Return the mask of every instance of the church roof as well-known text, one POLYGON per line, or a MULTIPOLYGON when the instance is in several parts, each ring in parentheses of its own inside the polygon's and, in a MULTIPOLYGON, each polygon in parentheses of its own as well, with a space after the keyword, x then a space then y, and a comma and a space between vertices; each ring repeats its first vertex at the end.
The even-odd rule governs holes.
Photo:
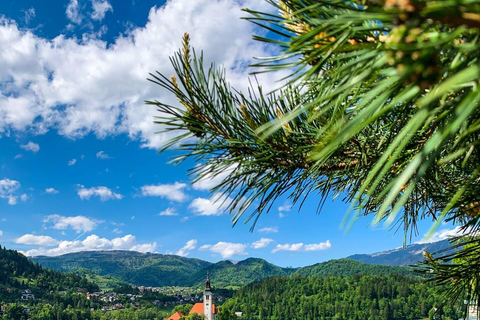
MULTIPOLYGON (((204 314, 204 307, 203 303, 195 303, 195 304, 192 308, 189 313, 193 313, 204 314)), ((212 308, 213 314, 217 314, 217 309, 215 305, 216 304, 212 304, 212 308)))
POLYGON ((176 312, 168 318, 165 320, 178 320, 183 317, 185 316, 180 312, 176 311, 178 312, 176 312))

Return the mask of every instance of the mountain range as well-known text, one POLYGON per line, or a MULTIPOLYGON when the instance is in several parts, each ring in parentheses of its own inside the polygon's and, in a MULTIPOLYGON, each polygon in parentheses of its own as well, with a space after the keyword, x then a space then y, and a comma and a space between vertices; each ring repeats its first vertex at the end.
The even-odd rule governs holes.
POLYGON ((237 262, 225 260, 214 263, 194 258, 189 258, 173 255, 167 255, 151 253, 142 253, 130 251, 95 251, 72 253, 55 257, 39 256, 30 259, 45 267, 64 272, 75 272, 88 270, 102 277, 108 276, 110 281, 114 281, 146 286, 202 286, 207 270, 213 283, 218 287, 239 286, 273 276, 284 276, 296 274, 317 276, 322 275, 339 275, 346 276, 357 274, 384 275, 393 273, 414 274, 409 268, 405 267, 423 260, 423 251, 434 252, 447 248, 450 243, 446 240, 425 244, 415 244, 402 248, 371 254, 358 254, 350 256, 345 259, 332 260, 300 268, 282 268, 259 258, 250 258, 237 262))
POLYGON ((419 244, 413 244, 408 246, 381 252, 370 254, 357 254, 349 256, 346 258, 369 264, 375 264, 391 266, 411 266, 423 260, 425 260, 422 252, 427 251, 432 254, 439 251, 450 247, 449 239, 436 242, 419 244))

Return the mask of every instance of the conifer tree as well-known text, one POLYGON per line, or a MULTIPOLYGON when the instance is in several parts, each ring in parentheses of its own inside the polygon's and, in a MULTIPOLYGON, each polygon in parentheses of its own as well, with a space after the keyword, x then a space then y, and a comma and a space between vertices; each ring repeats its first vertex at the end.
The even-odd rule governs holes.
POLYGON ((188 34, 184 39, 184 47, 171 60, 177 74, 170 78, 161 74, 153 74, 150 80, 171 91, 179 100, 178 107, 151 100, 161 113, 156 120, 165 131, 175 130, 179 134, 165 145, 165 149, 174 148, 181 152, 175 161, 191 158, 199 163, 190 171, 195 180, 216 176, 228 170, 230 174, 212 190, 230 196, 234 199, 229 205, 235 223, 256 200, 248 219, 254 223, 281 196, 289 196, 293 203, 302 203, 305 196, 317 196, 320 207, 327 198, 339 196, 353 205, 348 220, 353 222, 360 216, 370 216, 374 223, 397 223, 405 231, 405 241, 415 232, 417 221, 430 218, 437 225, 445 220, 461 227, 463 243, 457 250, 435 258, 427 252, 424 271, 434 273, 434 280, 454 298, 480 301, 477 280, 480 270, 480 240, 475 236, 480 226, 480 86, 480 0, 268 0, 278 13, 258 12, 246 9, 247 19, 268 30, 267 36, 254 38, 278 46, 282 54, 261 61, 254 66, 256 72, 271 72, 287 69, 292 73, 282 90, 266 95, 259 86, 243 93, 230 87, 221 68, 204 69, 202 58, 190 49, 188 34))

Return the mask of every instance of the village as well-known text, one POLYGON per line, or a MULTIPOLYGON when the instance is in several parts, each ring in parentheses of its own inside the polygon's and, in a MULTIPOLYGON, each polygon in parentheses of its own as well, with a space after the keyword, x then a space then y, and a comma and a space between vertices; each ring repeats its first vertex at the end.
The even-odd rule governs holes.
MULTIPOLYGON (((110 311, 128 308, 141 308, 146 305, 152 305, 161 308, 165 308, 169 309, 179 305, 203 303, 203 288, 196 288, 172 286, 164 287, 128 286, 118 290, 107 290, 95 292, 88 292, 82 288, 76 288, 75 294, 85 295, 87 300, 98 303, 102 311, 110 311)), ((33 301, 37 299, 34 292, 30 289, 26 289, 20 292, 20 300, 24 302, 33 301)), ((229 298, 221 295, 212 294, 212 300, 221 303, 229 298)), ((65 295, 69 293, 66 291, 61 291, 57 294, 65 295)), ((28 306, 25 306, 25 312, 29 312, 28 306)))

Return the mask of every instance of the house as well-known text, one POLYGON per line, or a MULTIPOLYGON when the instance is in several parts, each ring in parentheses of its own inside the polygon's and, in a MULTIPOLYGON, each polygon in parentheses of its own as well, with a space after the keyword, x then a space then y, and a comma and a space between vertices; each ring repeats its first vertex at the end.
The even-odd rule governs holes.
POLYGON ((31 300, 29 299, 35 300, 35 296, 34 295, 30 289, 29 289, 22 291, 21 301, 22 300, 31 300))
POLYGON ((180 312, 176 312, 169 317, 170 318, 164 319, 167 320, 178 320, 183 317, 185 316, 180 312))

